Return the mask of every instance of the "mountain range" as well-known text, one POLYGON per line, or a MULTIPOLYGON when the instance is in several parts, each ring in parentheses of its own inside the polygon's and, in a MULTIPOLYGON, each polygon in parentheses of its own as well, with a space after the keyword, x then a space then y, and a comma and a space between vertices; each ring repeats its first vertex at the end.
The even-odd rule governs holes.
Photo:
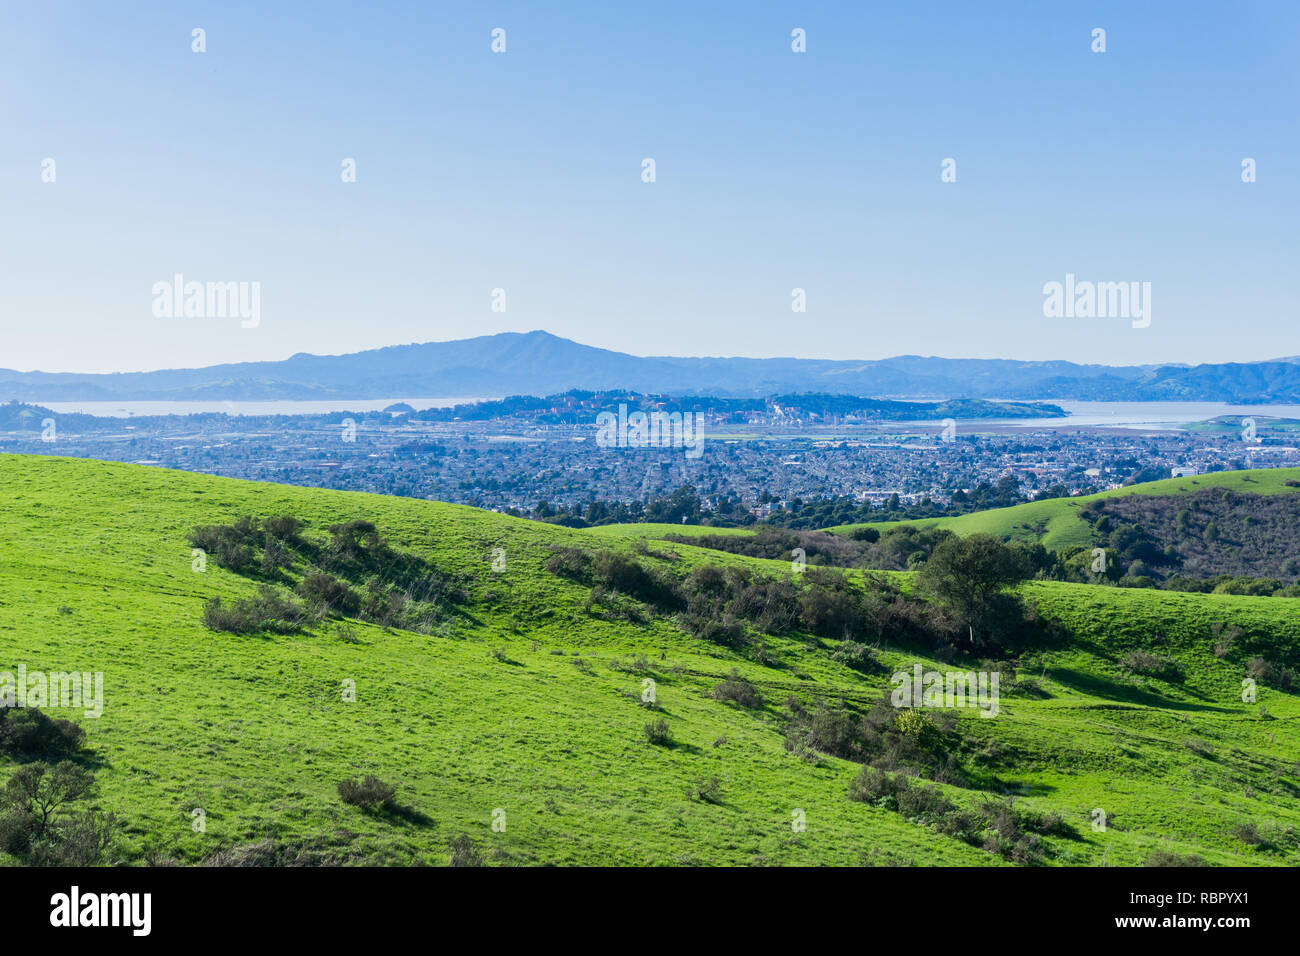
POLYGON ((1300 364, 1293 359, 1224 364, 1115 366, 991 359, 955 359, 909 355, 877 360, 835 360, 778 358, 638 356, 592 347, 542 331, 503 333, 453 341, 400 345, 335 356, 298 353, 285 360, 226 364, 199 368, 123 373, 83 374, 0 369, 0 401, 321 400, 348 398, 547 396, 573 389, 624 389, 653 394, 734 396, 738 397, 810 392, 882 398, 963 398, 1119 401, 1213 401, 1243 403, 1300 402, 1300 364))

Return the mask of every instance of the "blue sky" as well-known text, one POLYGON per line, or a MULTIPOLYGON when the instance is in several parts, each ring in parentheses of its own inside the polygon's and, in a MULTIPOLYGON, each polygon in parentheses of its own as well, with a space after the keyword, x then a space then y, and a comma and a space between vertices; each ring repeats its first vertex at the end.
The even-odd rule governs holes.
POLYGON ((0 367, 62 371, 130 370, 285 357, 540 328, 598 346, 639 353, 874 358, 904 353, 1130 363, 1253 360, 1300 353, 1296 292, 1300 182, 1300 6, 1293 3, 755 3, 360 4, 356 3, 8 3, 0 20, 0 367), (151 287, 178 272, 191 280, 261 282, 261 324, 246 329, 233 319, 154 317, 151 287), (1044 318, 1042 286, 1069 273, 1085 280, 1151 282, 1152 321, 1044 318), (957 183, 939 182, 944 158, 957 160, 957 183), (357 159, 357 183, 340 181, 343 158, 357 159), (1258 182, 1241 182, 1242 158, 1256 159, 1258 182), (1107 53, 1090 52, 1093 28, 1106 29, 1107 53), (191 53, 192 28, 206 30, 207 53, 191 53), (490 32, 506 29, 507 53, 492 54, 490 32), (790 51, 793 28, 807 31, 807 53, 790 51), (642 158, 655 158, 657 182, 641 182, 642 158), (806 289, 807 312, 790 311, 794 287, 806 289), (506 312, 491 311, 492 289, 506 290, 506 312), (56 160, 56 182, 40 181, 45 157, 56 160))

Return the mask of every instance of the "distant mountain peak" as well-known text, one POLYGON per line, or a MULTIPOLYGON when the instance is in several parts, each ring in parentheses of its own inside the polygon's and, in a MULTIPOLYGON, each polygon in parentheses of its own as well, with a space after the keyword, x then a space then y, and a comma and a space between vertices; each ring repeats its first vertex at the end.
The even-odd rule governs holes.
POLYGON ((522 332, 505 332, 449 341, 393 345, 339 356, 299 352, 284 361, 236 363, 206 368, 95 375, 0 370, 0 401, 176 400, 362 399, 501 397, 507 395, 552 395, 575 389, 622 389, 662 395, 758 396, 818 392, 874 398, 970 398, 1048 400, 1183 400, 1245 402, 1300 402, 1300 357, 1254 363, 1124 366, 1080 365, 1064 360, 1031 362, 1005 359, 955 359, 911 354, 882 359, 828 359, 637 356, 576 342, 540 328, 522 332))

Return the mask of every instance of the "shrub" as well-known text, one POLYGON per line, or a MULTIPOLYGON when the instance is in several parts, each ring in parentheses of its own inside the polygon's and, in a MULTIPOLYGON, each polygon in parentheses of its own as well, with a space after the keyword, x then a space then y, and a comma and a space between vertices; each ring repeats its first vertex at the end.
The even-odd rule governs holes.
POLYGON ((703 802, 714 804, 721 802, 721 781, 717 776, 707 777, 696 781, 688 791, 688 796, 703 802))
POLYGON ((1180 675, 1180 670, 1177 664, 1173 661, 1144 650, 1134 650, 1123 657, 1123 665, 1131 672, 1171 680, 1177 679, 1180 675))
POLYGON ((850 799, 863 802, 876 803, 887 797, 895 796, 898 788, 893 778, 883 771, 865 764, 850 783, 849 794, 850 799))
POLYGON ((1156 850, 1151 853, 1144 862, 1144 866, 1151 867, 1202 867, 1208 865, 1204 859, 1197 855, 1181 855, 1165 850, 1156 850))
POLYGON ((276 633, 292 633, 301 629, 307 618, 305 610, 290 599, 281 596, 271 587, 263 586, 256 597, 237 601, 230 605, 224 605, 219 597, 213 597, 204 606, 204 624, 211 629, 241 634, 268 631, 276 633))
POLYGON ((861 632, 863 617, 860 602, 853 593, 846 590, 831 589, 817 582, 807 590, 799 598, 802 627, 809 632, 823 637, 844 638, 855 636, 861 632))
POLYGON ((374 775, 368 775, 359 781, 355 779, 347 779, 338 784, 338 793, 344 803, 370 810, 390 806, 393 802, 396 790, 390 785, 385 783, 374 775))
POLYGON ((746 638, 744 624, 733 615, 725 612, 718 617, 708 610, 698 610, 694 606, 679 617, 680 626, 694 638, 723 646, 735 648, 741 646, 746 638))
POLYGON ((32 835, 36 828, 36 818, 31 814, 23 810, 11 810, 0 816, 0 853, 5 853, 22 859, 29 854, 31 847, 32 835))
POLYGON ((558 547, 553 550, 553 554, 546 563, 545 568, 548 572, 564 577, 580 580, 584 578, 587 574, 591 559, 587 553, 577 548, 569 547, 558 547))
POLYGON ((71 720, 51 718, 36 708, 12 708, 0 707, 0 754, 17 757, 33 757, 50 758, 71 756, 82 749, 86 736, 85 729, 71 720))
POLYGON ((320 609, 326 608, 344 616, 355 616, 363 606, 361 597, 335 576, 328 573, 318 572, 305 575, 295 588, 296 593, 304 599, 309 606, 320 609))
POLYGON ((1247 661, 1246 668, 1248 676, 1260 682, 1284 691, 1293 691, 1297 686, 1297 675, 1290 669, 1272 662, 1260 657, 1252 657, 1247 661))
POLYGON ((647 570, 635 560, 619 553, 606 551, 598 553, 592 563, 593 576, 611 590, 617 591, 660 608, 675 609, 682 607, 685 603, 675 580, 670 575, 658 568, 647 570))
POLYGON ((665 719, 661 718, 654 722, 645 724, 644 731, 646 738, 651 745, 664 746, 669 746, 673 743, 673 739, 670 727, 665 719))
POLYGON ((26 763, 13 773, 0 796, 0 848, 32 865, 86 865, 97 861, 110 842, 116 823, 115 818, 92 814, 72 815, 70 806, 95 794, 96 786, 92 773, 64 759, 52 768, 43 763, 26 763))
POLYGON ((250 569, 255 561, 255 550, 263 547, 262 536, 255 519, 243 516, 232 525, 197 526, 188 536, 188 541, 193 547, 202 549, 218 565, 238 573, 250 569))
POLYGON ((385 544, 379 536, 376 527, 372 522, 362 519, 354 519, 349 521, 331 525, 328 529, 332 539, 330 545, 331 549, 337 554, 353 558, 362 558, 368 553, 379 553, 385 548, 385 544))
POLYGON ((1242 636, 1242 630, 1234 624, 1224 628, 1221 623, 1216 623, 1211 629, 1211 634, 1215 641, 1213 648, 1214 655, 1220 659, 1225 658, 1230 654, 1237 639, 1242 636))
POLYGON ((467 834, 461 833, 452 839, 449 866, 456 867, 480 867, 484 865, 483 857, 467 834))
POLYGON ((1265 842, 1257 825, 1251 821, 1247 823, 1239 824, 1232 829, 1231 833, 1234 838, 1248 845, 1255 846, 1260 846, 1265 842))
POLYGON ((715 686, 713 693, 714 698, 721 701, 731 701, 745 708, 755 709, 763 706, 763 698, 755 686, 743 678, 737 670, 733 669, 724 681, 715 686))
POLYGON ((943 796, 935 786, 912 785, 905 777, 900 779, 896 796, 898 813, 906 819, 934 823, 938 822, 945 814, 955 809, 954 805, 943 796))
POLYGON ((31 864, 43 866, 78 867, 90 866, 100 862, 111 845, 119 825, 116 815, 95 810, 88 810, 81 813, 65 817, 49 833, 50 838, 33 845, 29 851, 31 864))
POLYGON ((882 670, 882 666, 870 648, 866 645, 846 639, 831 655, 832 659, 853 670, 863 673, 871 673, 882 670))
POLYGON ((303 526, 302 522, 291 516, 279 516, 266 519, 263 526, 266 536, 291 544, 297 544, 300 539, 300 532, 303 526))

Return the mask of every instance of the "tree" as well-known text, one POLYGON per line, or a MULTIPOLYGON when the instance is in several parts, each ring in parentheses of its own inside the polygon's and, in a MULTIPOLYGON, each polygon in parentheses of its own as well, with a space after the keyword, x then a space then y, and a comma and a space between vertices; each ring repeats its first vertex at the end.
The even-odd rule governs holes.
POLYGON ((63 761, 52 768, 43 763, 30 763, 17 768, 0 796, 0 851, 20 858, 30 866, 88 866, 99 862, 111 845, 119 824, 115 815, 91 809, 74 813, 72 805, 94 794, 95 782, 91 773, 69 761, 63 761))
POLYGON ((93 774, 69 761, 63 760, 51 770, 43 763, 32 763, 21 766, 8 781, 4 793, 4 802, 9 809, 30 816, 35 822, 35 837, 43 836, 56 812, 66 805, 90 796, 96 787, 93 774))
POLYGON ((1006 603, 1003 593, 1005 588, 1027 576, 1024 556, 989 534, 979 533, 964 538, 955 536, 946 539, 936 546, 917 577, 919 588, 956 613, 969 626, 972 643, 978 644, 985 629, 1003 609, 1006 603))

